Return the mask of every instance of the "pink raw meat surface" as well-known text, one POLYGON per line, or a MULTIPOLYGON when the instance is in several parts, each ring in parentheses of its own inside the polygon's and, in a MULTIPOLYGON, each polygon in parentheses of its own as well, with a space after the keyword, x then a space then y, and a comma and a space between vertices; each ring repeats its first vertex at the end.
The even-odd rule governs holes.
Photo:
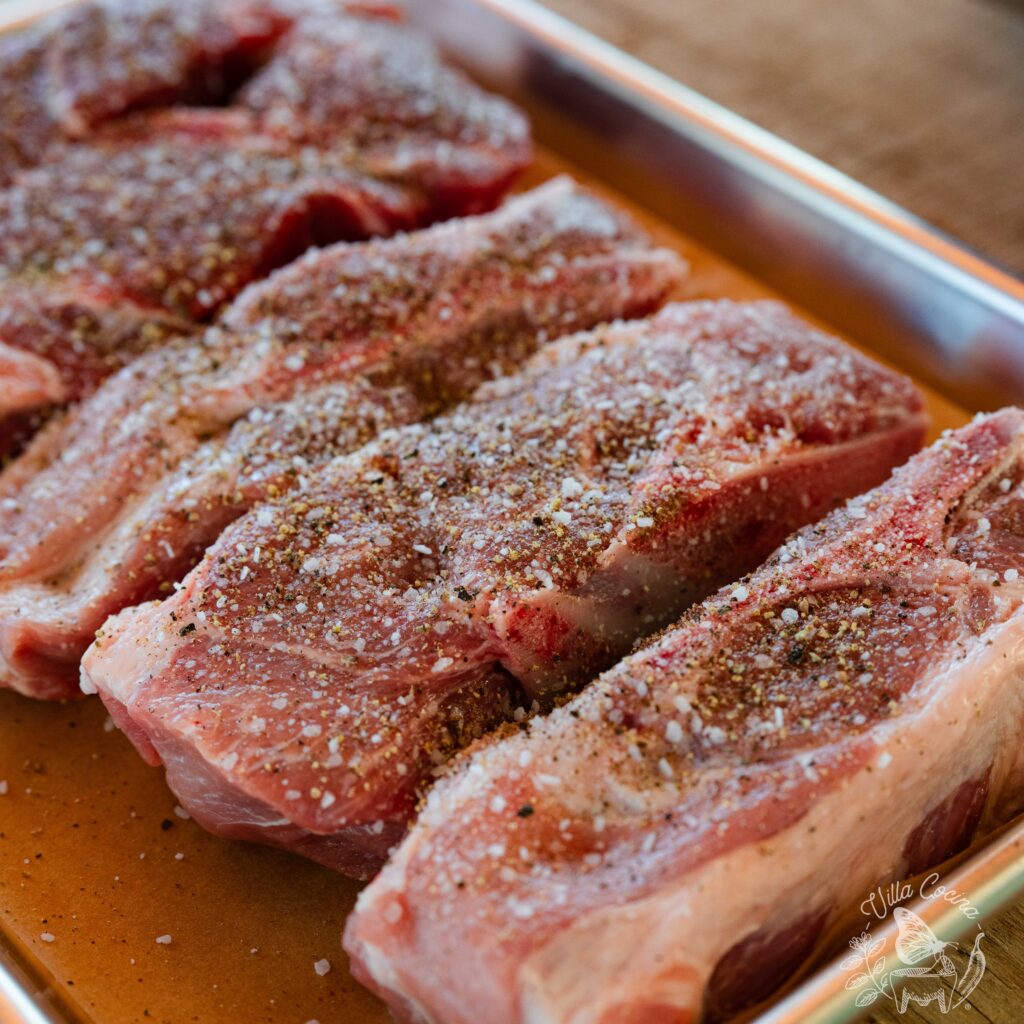
POLYGON ((493 214, 451 221, 421 232, 382 241, 332 247, 311 254, 242 293, 214 329, 147 354, 106 382, 93 396, 53 423, 0 476, 0 683, 37 697, 66 697, 78 693, 78 660, 108 614, 171 590, 226 525, 263 497, 293 490, 330 457, 357 448, 386 426, 423 419, 465 397, 482 381, 518 366, 545 340, 614 318, 644 314, 656 308, 681 278, 684 266, 672 252, 655 248, 637 226, 565 177, 513 199, 493 214))
MULTIPOLYGON (((246 285, 316 245, 381 235, 492 208, 531 156, 528 125, 508 102, 485 93, 441 60, 428 42, 389 15, 362 12, 368 5, 308 4, 275 37, 272 53, 225 107, 150 109, 104 122, 81 141, 49 148, 34 168, 17 174, 0 196, 0 345, 28 351, 36 361, 0 365, 0 417, 44 403, 76 401, 127 362, 210 317, 246 285), (39 362, 48 362, 55 372, 39 387, 39 362)), ((112 46, 127 46, 138 26, 133 20, 102 37, 112 46)), ((130 57, 121 55, 129 81, 136 68, 130 57)))
POLYGON ((519 374, 483 387, 471 402, 430 423, 388 431, 352 456, 339 458, 282 499, 259 506, 227 529, 175 595, 164 602, 128 610, 107 623, 83 662, 83 688, 97 691, 149 761, 166 765, 169 784, 199 822, 218 833, 291 847, 357 876, 371 874, 400 835, 431 772, 484 730, 585 680, 627 653, 634 641, 673 620, 686 605, 758 562, 793 528, 878 481, 920 444, 925 426, 920 397, 913 385, 798 320, 778 303, 673 304, 649 320, 616 324, 549 345, 519 374))
POLYGON ((719 1020, 765 997, 806 959, 829 924, 881 884, 913 875, 944 860, 1024 806, 1022 665, 1024 628, 1024 411, 1008 409, 944 436, 879 487, 791 538, 753 575, 716 593, 649 646, 615 666, 573 701, 466 756, 431 792, 419 821, 377 880, 363 893, 345 938, 359 977, 389 1002, 398 1020, 454 1024, 604 1024, 719 1020))
POLYGON ((261 0, 84 0, 22 28, 0 34, 0 185, 8 182, 19 169, 36 164, 53 143, 86 136, 105 122, 136 109, 179 102, 218 103, 227 98, 235 81, 255 69, 267 50, 291 25, 297 5, 261 0))

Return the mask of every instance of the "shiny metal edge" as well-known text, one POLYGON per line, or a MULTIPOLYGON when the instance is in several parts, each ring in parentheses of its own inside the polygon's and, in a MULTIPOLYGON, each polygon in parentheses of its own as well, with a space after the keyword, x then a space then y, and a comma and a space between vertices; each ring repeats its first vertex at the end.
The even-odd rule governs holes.
POLYGON ((27 989, 11 971, 0 960, 0 1020, 6 1024, 53 1024, 53 1020, 38 1005, 27 989))
POLYGON ((851 336, 856 337, 973 409, 991 408, 1024 399, 1024 283, 839 172, 598 39, 530 0, 413 0, 411 17, 475 78, 520 102, 534 117, 539 140, 554 150, 570 150, 575 161, 688 235, 709 246, 851 336))
MULTIPOLYGON (((1024 820, 1019 819, 1005 831, 969 857, 957 868, 942 874, 941 884, 968 897, 982 922, 990 919, 1021 897, 1024 892, 1024 820)), ((852 972, 841 967, 841 954, 756 1018, 756 1024, 838 1024, 859 1019, 871 1010, 855 1008, 853 1000, 856 993, 845 989, 852 972)), ((936 896, 926 899, 918 898, 904 904, 921 918, 942 941, 955 942, 971 931, 975 924, 954 905, 936 896)), ((872 938, 884 940, 878 955, 885 958, 883 974, 905 966, 895 952, 898 927, 890 917, 884 927, 872 929, 872 938)))
POLYGON ((20 959, 8 945, 5 939, 0 934, 0 1024, 69 1024, 69 1018, 58 1010, 50 992, 42 984, 34 971, 21 965, 20 959))
MULTIPOLYGON (((622 161, 647 175, 678 202, 666 209, 664 193, 623 189, 628 196, 841 328, 896 359, 972 409, 1024 400, 1024 283, 852 179, 529 0, 411 0, 411 17, 456 61, 481 80, 532 109, 547 107, 592 135, 608 171, 622 161), (614 153, 600 147, 615 142, 614 153)), ((968 894, 985 919, 1024 896, 1024 821, 1019 821, 942 878, 944 884, 968 894)), ((845 988, 846 975, 837 958, 757 1017, 758 1024, 839 1024, 862 1017, 845 988)), ((0 944, 0 1021, 4 1024, 58 1024, 46 996, 0 944)), ((919 899, 908 904, 940 938, 955 941, 968 928, 964 915, 942 900, 919 899)), ((0 31, 11 29, 77 0, 4 0, 0 5, 0 31)), ((885 942, 886 971, 897 965, 894 924, 873 933, 885 942)), ((620 178, 599 166, 594 172, 600 178, 620 178)), ((558 138, 544 140, 557 152, 558 138)))

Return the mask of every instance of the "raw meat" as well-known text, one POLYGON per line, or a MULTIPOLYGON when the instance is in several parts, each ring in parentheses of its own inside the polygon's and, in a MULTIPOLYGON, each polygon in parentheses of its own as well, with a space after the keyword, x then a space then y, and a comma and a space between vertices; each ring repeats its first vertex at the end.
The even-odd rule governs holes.
MULTIPOLYGON (((38 163, 48 147, 63 140, 85 137, 103 123, 140 108, 183 103, 219 105, 269 57, 268 51, 292 25, 301 8, 301 4, 255 0, 85 0, 29 24, 26 28, 0 34, 0 184, 7 184, 18 170, 38 163)), ((376 6, 385 17, 392 12, 388 5, 362 4, 367 11, 376 6)))
POLYGON ((103 379, 146 350, 156 348, 177 337, 195 331, 195 323, 154 306, 133 302, 105 287, 83 280, 31 282, 25 276, 0 283, 0 407, 0 437, 6 438, 14 431, 12 414, 78 399, 94 390, 103 379))
POLYGON ((755 575, 718 592, 655 642, 612 669, 570 704, 469 756, 431 793, 419 822, 377 881, 363 895, 346 937, 360 977, 389 1001, 399 1020, 473 1024, 575 1024, 722 1019, 765 997, 805 960, 836 917, 881 885, 916 874, 965 848, 973 836, 1016 814, 1024 803, 1022 661, 1024 622, 1024 412, 1010 408, 951 433, 897 471, 887 483, 792 537, 755 575))
POLYGON ((316 465, 365 442, 384 426, 424 418, 467 396, 479 382, 519 365, 543 340, 620 316, 644 314, 657 307, 680 278, 683 265, 670 251, 655 248, 632 223, 564 177, 510 201, 494 214, 454 221, 402 238, 356 245, 339 245, 309 255, 247 290, 201 339, 174 343, 138 359, 47 431, 0 478, 0 683, 36 696, 62 697, 77 693, 79 658, 106 617, 129 604, 165 593, 190 569, 224 526, 262 496, 298 487, 316 465))
MULTIPOLYGON (((184 108, 139 112, 104 123, 79 143, 51 147, 37 168, 19 174, 0 197, 0 345, 24 349, 53 366, 59 379, 40 392, 37 362, 5 366, 13 379, 0 381, 0 415, 29 407, 32 400, 68 402, 87 394, 98 381, 135 357, 210 316, 249 283, 315 245, 379 235, 493 207, 530 156, 529 131, 523 116, 504 100, 486 94, 441 61, 428 43, 392 18, 343 12, 333 5, 313 4, 278 38, 272 55, 224 108, 184 108)), ((82 118, 94 99, 117 95, 89 92, 91 57, 61 50, 66 73, 81 85, 58 93, 82 118)), ((256 8, 238 4, 216 9, 238 29, 228 39, 271 36, 256 8)), ((146 6, 150 14, 162 13, 178 27, 154 32, 185 64, 194 60, 162 38, 190 26, 201 32, 200 3, 187 18, 174 7, 146 6)), ((130 21, 127 30, 100 34, 116 51, 138 26, 130 21)), ((141 74, 174 77, 175 59, 165 68, 148 64, 141 74)), ((138 92, 131 59, 127 58, 128 90, 138 92)), ((223 49, 225 29, 206 33, 223 49)))
POLYGON ((283 40, 272 60, 239 91, 235 106, 251 113, 263 130, 295 145, 329 148, 334 159, 370 178, 396 183, 423 194, 435 217, 461 215, 491 209, 532 156, 527 122, 521 112, 506 100, 485 92, 440 60, 430 41, 403 25, 381 17, 339 17, 334 10, 306 15, 283 40))
POLYGON ((400 836, 430 771, 486 728, 585 680, 627 652, 634 641, 671 621, 687 604, 758 561, 793 528, 880 479, 920 444, 924 419, 914 386, 792 317, 781 305, 721 302, 672 305, 648 321, 618 324, 549 345, 520 374, 483 387, 472 402, 428 424, 388 431, 352 456, 336 460, 287 497, 262 505, 228 528, 173 597, 111 619, 83 662, 83 688, 100 691, 115 718, 152 763, 164 762, 171 787, 202 825, 220 833, 292 847, 353 875, 369 875, 400 836))

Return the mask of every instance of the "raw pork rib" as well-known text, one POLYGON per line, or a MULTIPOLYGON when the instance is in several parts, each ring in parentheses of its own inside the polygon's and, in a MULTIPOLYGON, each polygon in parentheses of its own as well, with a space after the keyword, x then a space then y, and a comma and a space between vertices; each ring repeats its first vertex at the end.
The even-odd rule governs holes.
POLYGON ((513 735, 479 749, 431 792, 423 815, 388 867, 362 897, 346 937, 360 977, 390 1002, 400 1020, 474 1024, 598 1024, 721 1019, 764 997, 806 958, 835 917, 881 884, 918 873, 966 847, 976 833, 1010 817, 1024 805, 1022 658, 1024 639, 1024 412, 1010 408, 949 434, 896 472, 886 484, 796 535, 750 578, 721 590, 651 645, 609 671, 575 700, 513 735))
POLYGON ((166 764, 170 787, 203 825, 219 833, 289 846, 353 875, 369 875, 401 835, 430 770, 490 725, 513 718, 516 708, 578 684, 628 651, 635 639, 671 621, 688 603, 759 560, 794 527, 881 478, 920 444, 923 427, 920 399, 913 386, 797 320, 779 305, 720 303, 672 305, 650 320, 615 325, 549 345, 517 375, 481 388, 472 402, 431 423, 388 432, 350 457, 337 459, 296 492, 258 508, 226 530, 173 598, 113 618, 83 661, 83 688, 97 690, 150 762, 166 764))
POLYGON ((492 207, 531 155, 524 117, 503 100, 487 95, 440 61, 430 45, 406 27, 383 17, 346 15, 332 5, 314 5, 279 39, 272 58, 244 85, 227 109, 177 109, 138 113, 103 125, 82 142, 52 149, 39 167, 21 174, 0 197, 0 345, 24 350, 39 358, 33 365, 0 364, 15 380, 0 380, 0 415, 38 403, 75 400, 133 357, 208 317, 247 284, 315 244, 378 235, 492 207), (39 361, 57 370, 39 387, 39 361))
POLYGON ((174 344, 138 359, 47 431, 0 478, 0 683, 43 698, 77 694, 79 658, 108 614, 166 591, 190 569, 224 526, 264 495, 293 488, 318 464, 361 445, 385 425, 421 419, 467 396, 484 379, 517 366, 546 338, 656 308, 681 276, 681 263, 670 251, 658 249, 629 221, 564 177, 510 201, 494 214, 448 222, 415 235, 358 245, 339 245, 307 256, 243 293, 220 321, 197 341, 174 344))
POLYGON ((84 0, 22 29, 0 34, 0 184, 6 184, 18 169, 37 164, 48 146, 63 139, 84 136, 103 122, 140 107, 178 102, 219 103, 228 97, 234 84, 257 66, 267 49, 292 23, 282 4, 252 0, 84 0))

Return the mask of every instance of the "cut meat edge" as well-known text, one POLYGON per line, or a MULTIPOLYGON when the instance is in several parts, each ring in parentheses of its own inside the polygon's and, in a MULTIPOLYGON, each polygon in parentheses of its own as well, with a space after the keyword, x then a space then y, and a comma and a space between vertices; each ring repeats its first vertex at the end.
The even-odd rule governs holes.
MULTIPOLYGON (((0 341, 0 419, 18 412, 60 402, 65 398, 66 390, 57 367, 50 361, 27 350, 8 345, 0 341)), ((4 427, 0 421, 0 432, 4 427)))

